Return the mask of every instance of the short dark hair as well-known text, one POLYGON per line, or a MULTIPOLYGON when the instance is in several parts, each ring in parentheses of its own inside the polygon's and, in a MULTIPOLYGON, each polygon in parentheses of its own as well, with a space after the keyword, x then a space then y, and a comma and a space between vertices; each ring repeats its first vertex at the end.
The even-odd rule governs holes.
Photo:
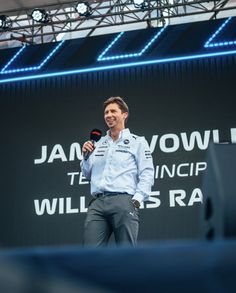
POLYGON ((111 97, 107 99, 104 103, 104 111, 105 109, 108 105, 112 103, 116 103, 119 107, 122 112, 125 113, 123 112, 128 112, 129 114, 129 110, 128 106, 124 100, 124 99, 118 96, 116 97, 111 97))

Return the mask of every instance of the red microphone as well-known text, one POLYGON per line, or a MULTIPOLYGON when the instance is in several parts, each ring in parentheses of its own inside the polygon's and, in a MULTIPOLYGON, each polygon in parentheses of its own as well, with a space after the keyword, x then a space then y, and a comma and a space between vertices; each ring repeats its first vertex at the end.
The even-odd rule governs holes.
MULTIPOLYGON (((98 129, 93 129, 90 133, 90 140, 93 144, 98 141, 99 141, 102 135, 102 131, 98 129)), ((91 154, 93 152, 86 151, 84 155, 84 159, 87 160, 91 154)))

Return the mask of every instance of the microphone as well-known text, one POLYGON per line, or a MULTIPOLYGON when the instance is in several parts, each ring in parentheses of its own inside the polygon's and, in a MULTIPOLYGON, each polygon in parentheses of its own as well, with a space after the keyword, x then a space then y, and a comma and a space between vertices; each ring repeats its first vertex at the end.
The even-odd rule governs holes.
MULTIPOLYGON (((93 129, 90 133, 90 142, 91 140, 93 144, 98 141, 99 141, 102 135, 102 131, 98 129, 93 129)), ((87 160, 91 154, 91 152, 87 151, 86 151, 84 155, 84 159, 87 160)))

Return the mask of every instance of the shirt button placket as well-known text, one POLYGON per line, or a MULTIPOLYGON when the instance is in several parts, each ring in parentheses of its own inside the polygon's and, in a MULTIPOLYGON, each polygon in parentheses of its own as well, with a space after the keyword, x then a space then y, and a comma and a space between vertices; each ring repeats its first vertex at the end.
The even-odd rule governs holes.
POLYGON ((106 183, 105 183, 107 175, 109 175, 109 167, 111 163, 112 159, 111 160, 112 156, 111 154, 112 152, 113 145, 111 146, 110 146, 107 152, 106 159, 107 160, 103 163, 105 164, 103 173, 102 180, 103 185, 106 185, 106 183))

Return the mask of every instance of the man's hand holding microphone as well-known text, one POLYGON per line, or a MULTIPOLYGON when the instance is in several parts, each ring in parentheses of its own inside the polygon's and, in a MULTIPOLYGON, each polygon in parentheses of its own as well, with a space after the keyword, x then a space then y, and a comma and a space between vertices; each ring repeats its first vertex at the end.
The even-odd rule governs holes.
POLYGON ((90 140, 85 142, 83 145, 82 150, 83 155, 85 160, 87 160, 93 151, 94 151, 95 147, 95 142, 96 142, 101 138, 102 134, 101 130, 95 129, 93 129, 90 134, 90 140))

